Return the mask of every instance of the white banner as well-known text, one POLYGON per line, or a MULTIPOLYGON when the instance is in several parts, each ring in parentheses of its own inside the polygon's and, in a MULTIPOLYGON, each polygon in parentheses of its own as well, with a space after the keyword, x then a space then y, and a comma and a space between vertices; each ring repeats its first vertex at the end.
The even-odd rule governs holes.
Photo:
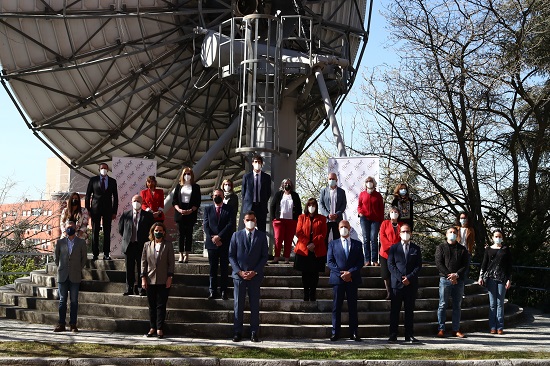
POLYGON ((344 219, 349 221, 351 226, 351 237, 358 240, 363 241, 360 221, 357 212, 359 194, 365 190, 364 183, 367 176, 372 176, 379 182, 379 156, 363 156, 361 157, 351 157, 329 158, 328 163, 328 173, 335 172, 338 177, 338 186, 346 192, 347 205, 346 210, 343 215, 344 219))
POLYGON ((116 179, 117 183, 119 203, 116 219, 112 221, 111 240, 111 257, 119 258, 124 256, 122 252, 121 237, 118 232, 118 222, 120 217, 123 212, 131 209, 131 200, 133 196, 140 193, 140 191, 146 188, 146 178, 151 175, 156 175, 157 164, 156 160, 147 159, 115 157, 112 161, 112 176, 116 179))

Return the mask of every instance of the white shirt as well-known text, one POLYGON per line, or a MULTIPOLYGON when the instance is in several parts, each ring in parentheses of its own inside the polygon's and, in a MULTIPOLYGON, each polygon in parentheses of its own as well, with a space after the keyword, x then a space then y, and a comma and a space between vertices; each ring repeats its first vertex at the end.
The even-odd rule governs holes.
MULTIPOLYGON (((337 188, 331 189, 333 188, 329 188, 330 192, 330 214, 335 214, 336 212, 336 208, 337 192, 337 188)), ((334 222, 336 220, 327 220, 330 222, 334 222)))
POLYGON ((192 191, 192 185, 183 184, 180 191, 181 197, 182 204, 183 203, 189 203, 192 191))
POLYGON ((280 204, 280 211, 281 209, 280 218, 283 219, 293 219, 293 203, 292 196, 289 194, 283 194, 282 197, 280 204))
POLYGON ((466 236, 467 228, 460 227, 460 239, 461 237, 460 244, 463 245, 465 247, 467 246, 466 241, 466 236))

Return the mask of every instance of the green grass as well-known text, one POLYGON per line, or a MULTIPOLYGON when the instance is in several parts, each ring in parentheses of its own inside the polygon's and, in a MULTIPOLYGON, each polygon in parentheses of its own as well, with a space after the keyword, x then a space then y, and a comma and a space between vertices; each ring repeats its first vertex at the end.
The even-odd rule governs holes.
POLYGON ((0 353, 5 357, 62 357, 81 358, 122 357, 134 358, 201 357, 230 358, 283 359, 314 359, 318 360, 327 359, 350 360, 358 359, 381 360, 459 360, 482 359, 511 359, 515 358, 534 359, 550 359, 550 352, 506 351, 491 351, 445 350, 403 349, 351 349, 347 350, 337 349, 300 349, 222 346, 200 346, 148 345, 128 346, 105 345, 86 343, 58 343, 36 342, 0 342, 0 353))

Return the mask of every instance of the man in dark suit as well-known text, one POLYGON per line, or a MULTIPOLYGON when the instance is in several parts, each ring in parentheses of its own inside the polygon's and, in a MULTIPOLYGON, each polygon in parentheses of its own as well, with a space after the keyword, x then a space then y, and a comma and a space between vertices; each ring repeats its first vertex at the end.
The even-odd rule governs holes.
POLYGON ((154 222, 154 217, 152 212, 142 210, 142 198, 139 194, 132 197, 132 209, 124 212, 121 216, 118 225, 118 229, 119 233, 122 237, 122 251, 125 255, 126 273, 126 279, 127 291, 122 294, 126 296, 135 294, 145 296, 146 292, 141 286, 141 281, 138 280, 136 286, 136 267, 138 275, 140 273, 141 259, 144 245, 149 239, 149 231, 154 222))
POLYGON ((97 260, 99 255, 99 234, 102 222, 104 235, 103 246, 104 260, 110 260, 110 245, 111 223, 116 217, 118 206, 118 200, 117 183, 115 179, 107 176, 109 169, 107 164, 103 163, 99 165, 100 175, 90 178, 86 193, 85 205, 89 212, 92 220, 92 244, 93 260, 97 260))
POLYGON ((68 221, 66 232, 67 236, 57 241, 54 253, 54 260, 57 267, 57 279, 59 294, 59 321, 53 332, 60 332, 65 331, 65 325, 67 309, 67 298, 70 291, 70 330, 73 332, 78 332, 77 323, 78 301, 79 288, 82 277, 82 271, 85 266, 87 259, 87 250, 85 240, 76 236, 76 226, 74 222, 68 221))
POLYGON ((402 302, 404 305, 405 341, 411 343, 419 342, 413 335, 414 313, 415 303, 418 287, 418 275, 422 266, 422 259, 420 247, 411 241, 411 227, 407 224, 402 224, 400 228, 400 233, 401 241, 391 246, 389 251, 388 260, 388 268, 391 274, 391 291, 390 333, 389 342, 397 342, 399 316, 402 302))
POLYGON ((361 242, 350 238, 350 225, 348 221, 342 220, 339 224, 339 228, 340 238, 333 240, 329 243, 327 257, 327 265, 330 271, 329 284, 333 286, 332 330, 331 341, 335 341, 339 339, 341 326, 341 313, 344 297, 346 295, 349 314, 349 323, 350 339, 360 342, 361 340, 358 334, 358 311, 357 307, 358 291, 358 286, 362 283, 360 271, 364 264, 364 257, 361 242))
POLYGON ((338 227, 339 223, 343 218, 343 212, 346 210, 347 202, 345 191, 336 185, 338 180, 336 173, 330 173, 328 177, 328 187, 326 187, 321 190, 319 202, 319 213, 327 217, 327 243, 331 231, 333 235, 332 239, 338 239, 340 236, 338 227))
POLYGON ((209 299, 218 298, 217 285, 218 263, 220 266, 220 289, 222 300, 228 300, 227 288, 229 259, 229 245, 235 226, 233 211, 231 206, 223 203, 224 193, 221 189, 215 189, 212 196, 214 203, 204 208, 203 225, 205 236, 205 247, 208 251, 208 257, 210 266, 209 299))
POLYGON ((262 173, 263 161, 262 156, 257 155, 252 159, 253 171, 245 174, 242 180, 242 212, 254 211, 256 216, 257 228, 259 231, 266 232, 266 226, 268 210, 268 202, 271 196, 271 176, 263 171, 262 173))
POLYGON ((229 255, 229 259, 232 269, 232 275, 234 283, 234 334, 233 341, 237 342, 241 341, 243 328, 243 314, 244 310, 246 293, 248 292, 250 311, 251 342, 258 342, 260 286, 263 279, 263 271, 268 259, 268 246, 266 234, 263 232, 255 229, 256 225, 256 217, 254 211, 249 211, 244 216, 245 229, 237 231, 233 234, 230 242, 229 255))

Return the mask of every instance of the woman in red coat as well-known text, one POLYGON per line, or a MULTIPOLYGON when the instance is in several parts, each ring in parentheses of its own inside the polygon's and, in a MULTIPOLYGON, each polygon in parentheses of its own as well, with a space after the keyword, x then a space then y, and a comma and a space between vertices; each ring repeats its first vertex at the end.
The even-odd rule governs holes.
POLYGON ((327 249, 326 238, 327 232, 326 217, 318 213, 318 204, 316 198, 310 198, 307 202, 304 209, 304 213, 299 216, 296 233, 297 238, 297 242, 294 250, 296 255, 295 264, 295 268, 302 272, 302 280, 304 291, 304 301, 316 301, 316 290, 319 278, 319 272, 324 272, 325 268, 327 249))
POLYGON ((365 180, 365 190, 360 193, 358 201, 358 207, 357 211, 360 218, 360 222, 363 238, 363 244, 365 260, 365 267, 370 265, 379 266, 378 257, 378 246, 379 248, 378 237, 381 223, 384 219, 384 200, 380 193, 376 190, 377 183, 373 176, 368 176, 365 180))
POLYGON ((381 277, 384 281, 387 293, 386 300, 390 299, 390 274, 387 263, 390 248, 392 245, 401 241, 400 236, 400 229, 401 225, 399 222, 399 209, 396 207, 392 207, 389 212, 389 219, 383 221, 380 228, 380 253, 381 277))
POLYGON ((148 176, 147 178, 146 185, 147 189, 141 191, 140 195, 142 198, 142 210, 153 212, 154 222, 164 222, 164 215, 163 211, 164 207, 164 193, 162 189, 156 189, 157 182, 155 176, 148 176))

